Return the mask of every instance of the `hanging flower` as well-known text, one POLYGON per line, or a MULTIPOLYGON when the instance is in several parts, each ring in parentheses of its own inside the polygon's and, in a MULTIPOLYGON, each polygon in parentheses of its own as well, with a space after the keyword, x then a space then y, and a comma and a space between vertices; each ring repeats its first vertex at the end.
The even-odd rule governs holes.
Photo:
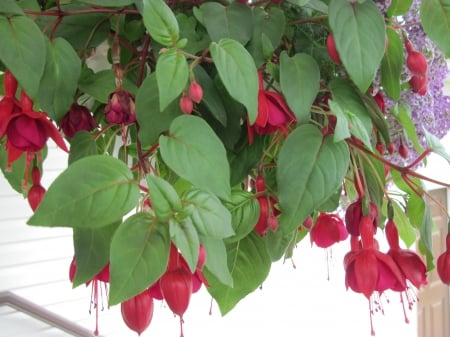
POLYGON ((9 121, 11 116, 20 109, 19 103, 15 97, 16 92, 18 84, 16 80, 10 71, 6 70, 4 77, 4 96, 0 100, 0 140, 4 135, 9 121))
POLYGON ((251 126, 249 126, 249 142, 252 143, 254 131, 255 133, 262 135, 272 134, 278 130, 280 130, 287 135, 287 126, 292 123, 296 123, 296 117, 287 105, 284 98, 280 93, 264 89, 264 81, 262 71, 261 69, 258 73, 259 82, 258 103, 258 114, 255 123, 251 126))
POLYGON ((438 257, 437 262, 437 270, 439 277, 444 284, 450 285, 450 234, 449 232, 446 236, 446 250, 438 257))
POLYGON ((310 236, 311 242, 313 242, 319 247, 323 248, 327 248, 336 243, 344 240, 348 237, 348 233, 342 220, 338 215, 334 214, 324 213, 320 213, 315 223, 310 232, 310 236))
POLYGON ((60 126, 67 138, 73 138, 75 134, 79 131, 90 131, 99 125, 96 122, 89 110, 84 106, 74 103, 69 110, 66 115, 62 118, 60 122, 60 126))
POLYGON ((104 110, 106 120, 110 123, 117 124, 125 124, 123 125, 134 123, 136 120, 136 116, 134 96, 129 92, 120 88, 110 94, 108 102, 104 110))

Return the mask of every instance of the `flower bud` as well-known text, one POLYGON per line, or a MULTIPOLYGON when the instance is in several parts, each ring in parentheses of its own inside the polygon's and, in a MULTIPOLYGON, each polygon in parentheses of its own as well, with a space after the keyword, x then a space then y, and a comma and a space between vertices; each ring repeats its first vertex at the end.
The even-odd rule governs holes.
POLYGON ((414 50, 410 52, 409 51, 406 62, 408 68, 413 75, 416 76, 422 77, 427 75, 427 61, 424 55, 421 53, 415 50, 414 50))
POLYGON ((97 124, 89 110, 85 107, 81 105, 74 103, 71 107, 67 114, 62 118, 60 122, 60 126, 65 135, 69 138, 73 138, 75 134, 79 131, 90 131, 97 126, 97 124))
POLYGON ((129 92, 122 89, 118 89, 110 95, 109 100, 104 110, 106 120, 110 123, 117 124, 130 124, 136 122, 136 117, 134 96, 129 92))
POLYGON ((427 80, 427 76, 420 77, 418 76, 412 76, 410 80, 409 81, 410 86, 413 92, 417 93, 421 95, 425 95, 427 92, 428 81, 427 80))
POLYGON ((330 57, 335 63, 339 65, 342 63, 339 55, 335 45, 334 39, 332 34, 330 33, 327 38, 326 45, 328 53, 330 57))
POLYGON ((185 114, 191 114, 193 110, 193 103, 192 99, 188 96, 189 95, 183 94, 180 100, 179 104, 181 111, 185 114))
POLYGON ((195 81, 192 81, 189 87, 189 95, 191 98, 195 103, 199 103, 202 100, 203 96, 203 90, 201 86, 194 80, 195 81))

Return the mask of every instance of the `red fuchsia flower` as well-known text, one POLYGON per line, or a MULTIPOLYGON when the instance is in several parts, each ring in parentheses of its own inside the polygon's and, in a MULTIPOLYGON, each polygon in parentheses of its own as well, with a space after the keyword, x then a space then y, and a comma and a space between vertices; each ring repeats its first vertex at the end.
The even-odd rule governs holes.
POLYGON ((450 285, 450 231, 446 236, 446 250, 438 257, 437 262, 437 270, 439 277, 444 284, 450 285))
POLYGON ((151 296, 148 291, 143 291, 143 292, 121 303, 121 314, 123 319, 125 323, 130 329, 134 331, 139 335, 147 329, 151 322, 153 316, 154 306, 154 302, 151 296))
POLYGON ((374 237, 374 230, 372 220, 369 216, 363 216, 360 222, 361 244, 358 240, 357 236, 352 236, 351 241, 351 250, 344 258, 344 266, 346 274, 345 281, 346 287, 358 293, 362 293, 369 301, 371 332, 374 336, 372 317, 373 312, 372 307, 378 303, 374 298, 379 297, 380 294, 389 289, 406 288, 405 280, 401 272, 394 261, 390 256, 379 251, 374 237))
POLYGON ((62 118, 60 122, 60 127, 68 139, 73 138, 75 134, 79 131, 85 131, 89 132, 98 126, 90 111, 84 106, 74 103, 69 110, 66 115, 62 118))
MULTIPOLYGON (((277 200, 272 197, 265 195, 257 196, 257 200, 259 204, 260 212, 259 217, 255 226, 253 230, 261 236, 265 236, 269 230, 276 231, 278 228, 278 222, 277 217, 281 212, 276 208, 277 200)), ((256 179, 256 192, 261 194, 266 192, 265 180, 260 174, 256 179)))
MULTIPOLYGON (((90 314, 92 311, 92 304, 95 310, 96 320, 95 329, 92 336, 99 336, 99 302, 98 297, 100 292, 100 302, 102 306, 102 311, 104 306, 103 301, 103 292, 107 297, 108 291, 108 285, 110 278, 109 261, 98 274, 90 281, 86 282, 86 286, 92 283, 91 294, 91 299, 90 303, 89 312, 90 314), (103 285, 103 288, 100 286, 103 285)), ((76 270, 76 260, 74 255, 69 268, 69 279, 72 284, 75 278, 76 270)))
POLYGON ((9 121, 11 116, 20 109, 19 103, 15 97, 18 85, 18 84, 15 78, 9 70, 6 70, 4 77, 4 97, 0 99, 0 140, 4 135, 9 121))
MULTIPOLYGON (((363 205, 364 199, 360 197, 360 198, 348 206, 345 213, 345 223, 348 233, 354 236, 359 236, 360 234, 359 229, 361 220, 363 216, 363 205)), ((369 217, 371 218, 375 233, 378 226, 378 208, 373 202, 369 202, 369 217)))
POLYGON ((427 285, 426 266, 418 254, 411 250, 399 248, 399 236, 397 228, 393 220, 389 219, 385 227, 385 232, 390 248, 387 254, 391 257, 399 268, 405 280, 406 286, 404 289, 399 283, 391 289, 400 293, 400 299, 403 306, 403 310, 405 318, 405 322, 409 322, 406 312, 403 297, 403 293, 405 294, 409 309, 412 309, 412 305, 418 298, 408 285, 412 284, 417 289, 419 289, 421 285, 427 285))
POLYGON ((129 92, 120 88, 110 94, 108 102, 104 110, 106 120, 110 123, 117 124, 121 124, 125 125, 133 123, 136 121, 135 100, 133 95, 129 92))
POLYGON ((335 214, 324 213, 320 213, 315 223, 310 232, 311 243, 315 243, 319 247, 323 248, 327 248, 336 243, 344 240, 348 237, 348 233, 343 222, 341 218, 335 214))
POLYGON ((33 102, 24 91, 21 91, 20 106, 21 110, 17 110, 4 121, 7 139, 5 144, 8 155, 7 164, 9 168, 13 162, 20 158, 23 153, 27 154, 25 171, 24 188, 28 185, 28 168, 30 163, 34 158, 37 152, 41 151, 46 144, 48 139, 51 137, 60 148, 69 153, 69 151, 60 133, 48 117, 45 112, 37 112, 33 110, 33 102))
POLYGON ((259 82, 258 103, 258 114, 255 123, 251 127, 248 123, 249 141, 251 145, 254 132, 261 135, 273 134, 278 130, 280 130, 287 135, 287 126, 292 123, 296 123, 296 117, 287 105, 282 95, 279 93, 272 91, 265 90, 262 70, 258 71, 259 82))

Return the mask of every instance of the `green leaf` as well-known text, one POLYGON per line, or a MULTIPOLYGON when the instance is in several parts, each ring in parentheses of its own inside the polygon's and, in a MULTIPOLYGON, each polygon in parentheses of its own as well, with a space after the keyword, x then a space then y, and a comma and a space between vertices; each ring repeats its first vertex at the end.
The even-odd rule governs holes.
POLYGON ((139 196, 139 189, 129 168, 121 161, 115 158, 102 155, 96 155, 77 160, 58 176, 49 187, 39 207, 29 220, 27 224, 38 226, 95 228, 108 225, 121 218, 136 206, 139 196))
POLYGON ((384 18, 380 11, 373 1, 353 2, 338 0, 331 0, 329 6, 329 23, 331 27, 338 52, 345 68, 353 81, 362 92, 365 92, 371 84, 384 54, 386 37, 385 29, 384 18))
POLYGON ((41 108, 49 114, 49 117, 58 122, 68 111, 74 100, 74 96, 78 86, 78 82, 81 71, 81 60, 71 45, 65 40, 61 38, 57 38, 52 41, 47 40, 47 58, 45 70, 40 84, 38 97, 41 108))
MULTIPOLYGON (((180 38, 185 38, 188 40, 188 44, 183 49, 186 53, 196 54, 201 51, 207 49, 211 41, 208 35, 204 29, 198 25, 198 21, 196 20, 194 16, 183 14, 185 13, 177 13, 176 17, 179 24, 180 30, 180 38)), ((194 7, 194 11, 195 9, 198 7, 194 7)))
POLYGON ((208 282, 213 277, 226 286, 233 287, 233 279, 230 272, 228 267, 227 256, 227 251, 223 240, 210 237, 201 236, 200 240, 205 250, 207 256, 205 266, 203 271, 207 275, 208 282))
POLYGON ((102 270, 109 261, 111 240, 119 224, 118 222, 99 228, 74 228, 73 233, 74 248, 76 260, 76 272, 72 287, 76 287, 91 280, 102 270))
POLYGON ((249 41, 252 35, 253 25, 253 16, 251 8, 248 6, 237 2, 233 2, 226 6, 216 2, 207 2, 201 5, 200 10, 203 12, 204 24, 212 41, 217 42, 223 38, 228 38, 233 39, 244 45, 249 41))
POLYGON ((44 36, 36 24, 29 18, 25 16, 13 16, 8 18, 4 16, 0 16, 0 30, 2 34, 0 41, 0 60, 12 73, 20 84, 31 98, 35 99, 37 95, 46 60, 46 46, 44 36))
POLYGON ((411 0, 392 0, 392 1, 386 13, 388 17, 399 16, 404 14, 408 11, 411 6, 413 1, 411 0))
POLYGON ((346 174, 350 158, 348 148, 345 142, 334 143, 332 137, 323 137, 319 129, 309 124, 298 126, 287 138, 280 151, 278 161, 277 179, 281 214, 279 218, 280 229, 287 233, 297 228, 307 216, 329 198, 340 186, 346 174))
POLYGON ((425 32, 448 57, 450 54, 450 6, 447 0, 421 0, 420 15, 422 25, 425 32))
POLYGON ((336 117, 336 124, 333 137, 334 141, 337 142, 341 141, 347 138, 350 138, 351 134, 350 133, 349 124, 346 116, 340 105, 336 102, 332 100, 328 100, 330 111, 334 113, 336 117))
POLYGON ((362 121, 361 121, 357 115, 352 113, 352 112, 345 110, 344 113, 349 123, 349 126, 351 134, 355 136, 357 138, 362 141, 367 148, 372 149, 372 146, 370 136, 362 121))
POLYGON ((70 147, 70 152, 68 161, 69 165, 70 165, 76 161, 85 157, 98 154, 97 145, 93 135, 86 131, 82 130, 77 132, 71 140, 70 147))
POLYGON ((288 233, 281 231, 268 231, 268 232, 265 238, 266 242, 266 246, 268 253, 270 257, 273 262, 280 260, 286 253, 286 251, 291 243, 297 232, 297 228, 295 230, 288 233))
POLYGON ((102 0, 76 0, 79 2, 85 3, 93 5, 96 5, 104 7, 122 7, 127 6, 132 4, 136 1, 134 0, 110 0, 106 1, 102 0))
POLYGON ((178 23, 174 14, 167 4, 162 0, 143 0, 143 4, 142 15, 144 24, 152 38, 159 43, 165 46, 174 46, 179 39, 179 28, 178 23))
POLYGON ((225 239, 226 244, 241 240, 251 232, 256 224, 260 213, 259 204, 253 193, 240 190, 232 190, 231 199, 224 204, 231 214, 231 223, 235 234, 225 239))
POLYGON ((266 10, 260 7, 255 7, 253 10, 253 32, 252 37, 247 46, 247 48, 252 56, 257 67, 260 67, 268 58, 264 49, 270 42, 271 48, 277 48, 285 31, 286 23, 285 15, 283 10, 273 6, 271 6, 266 10))
POLYGON ((173 186, 163 179, 149 174, 146 178, 147 183, 149 188, 149 195, 152 207, 156 215, 161 222, 165 222, 173 217, 174 213, 180 211, 182 207, 180 199, 176 191, 173 186))
POLYGON ((388 48, 381 64, 381 84, 387 95, 391 97, 394 101, 398 101, 401 91, 401 77, 404 58, 402 42, 396 31, 391 28, 387 28, 388 44, 388 48))
POLYGON ((394 210, 394 221, 399 232, 399 236, 408 248, 412 246, 417 240, 416 233, 415 229, 412 226, 408 218, 405 213, 405 210, 393 199, 392 203, 394 210))
POLYGON ((374 158, 370 157, 364 157, 361 162, 362 164, 361 166, 363 174, 365 184, 368 194, 368 198, 378 206, 378 209, 382 207, 385 190, 386 183, 385 174, 385 169, 384 164, 380 161, 374 158))
MULTIPOLYGON (((385 144, 389 145, 391 141, 390 138, 390 134, 389 127, 387 123, 387 120, 384 115, 379 108, 374 99, 370 93, 360 94, 361 99, 364 103, 369 116, 371 120, 376 127, 377 130, 384 140, 385 144)), ((369 132, 370 134, 370 130, 366 130, 369 132)))
POLYGON ((258 83, 257 70, 253 59, 244 47, 236 41, 231 39, 221 39, 218 43, 212 42, 210 45, 210 51, 220 77, 224 85, 231 96, 246 107, 250 123, 254 123, 256 119, 258 110, 258 103, 257 99, 258 93, 258 83))
POLYGON ((407 106, 397 106, 393 108, 395 109, 391 109, 391 113, 396 119, 402 127, 404 131, 413 144, 415 150, 419 153, 423 152, 423 149, 419 141, 416 128, 412 117, 410 108, 407 106))
POLYGON ((227 126, 227 114, 220 94, 213 80, 204 69, 204 68, 200 66, 196 66, 193 70, 195 76, 195 80, 201 85, 204 94, 201 102, 208 108, 214 118, 218 121, 224 126, 227 126))
POLYGON ((175 221, 169 221, 170 237, 174 243, 180 251, 190 268, 191 272, 195 272, 196 267, 199 255, 199 247, 200 243, 199 238, 197 231, 190 218, 186 218, 179 222, 175 221))
POLYGON ((192 205, 194 207, 190 216, 192 222, 199 233, 203 235, 220 239, 232 236, 234 233, 231 221, 231 215, 227 208, 222 204, 218 198, 211 194, 201 190, 189 190, 183 197, 183 202, 192 205))
POLYGON ((170 244, 169 229, 167 225, 158 223, 156 219, 145 213, 137 213, 129 218, 119 226, 114 236, 111 244, 110 265, 111 280, 110 281, 109 304, 112 305, 118 304, 131 297, 141 292, 156 282, 165 271, 168 263, 170 244))
POLYGON ((176 174, 192 183, 194 186, 216 194, 219 198, 228 199, 230 195, 230 172, 225 149, 222 142, 218 139, 214 132, 204 120, 196 116, 184 115, 176 118, 172 123, 168 135, 162 135, 159 140, 161 155, 164 161, 176 174))
POLYGON ((177 101, 174 101, 168 105, 166 109, 160 112, 159 105, 159 92, 155 73, 151 73, 143 82, 137 93, 135 102, 136 106, 136 117, 139 124, 139 136, 142 146, 149 146, 155 144, 158 140, 160 134, 168 130, 173 120, 182 114, 177 101))
POLYGON ((229 287, 218 281, 206 271, 206 276, 210 285, 207 289, 218 304, 222 315, 226 314, 236 306, 239 301, 257 289, 268 276, 271 264, 271 259, 267 252, 263 239, 256 234, 252 233, 240 241, 227 246, 228 256, 228 264, 233 280, 233 287, 229 287))
POLYGON ((297 53, 293 57, 289 57, 286 52, 282 52, 280 60, 280 80, 281 90, 285 98, 287 103, 297 118, 297 122, 301 124, 309 122, 310 118, 310 112, 311 106, 315 99, 320 89, 320 70, 314 58, 309 55, 301 53, 297 53))
POLYGON ((159 93, 160 109, 162 111, 178 96, 180 95, 185 88, 189 77, 189 68, 185 56, 176 50, 171 48, 162 54, 158 59, 156 66, 156 75, 159 93))
POLYGON ((450 155, 446 150, 445 146, 440 142, 438 138, 429 132, 423 127, 422 128, 424 132, 427 145, 428 148, 433 152, 440 156, 446 160, 450 163, 450 155))
POLYGON ((0 2, 0 12, 1 14, 12 15, 24 15, 24 14, 21 8, 16 2, 17 1, 9 0, 4 0, 0 2))

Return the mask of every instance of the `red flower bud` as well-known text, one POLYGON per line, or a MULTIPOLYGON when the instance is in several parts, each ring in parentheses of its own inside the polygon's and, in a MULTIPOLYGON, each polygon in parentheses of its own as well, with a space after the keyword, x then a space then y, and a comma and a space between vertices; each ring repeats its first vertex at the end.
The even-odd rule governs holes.
POLYGON ((446 239, 446 251, 441 254, 438 258, 437 261, 437 270, 439 277, 444 284, 450 285, 450 234, 447 234, 446 239))
POLYGON ((179 105, 181 110, 184 114, 191 114, 193 110, 193 102, 191 98, 187 95, 185 94, 184 93, 180 99, 179 105))
POLYGON ((202 100, 203 96, 203 90, 201 86, 194 80, 195 81, 192 81, 189 87, 189 95, 191 98, 195 103, 199 103, 202 100))
POLYGON ((170 270, 165 273, 160 279, 160 286, 162 294, 167 304, 172 311, 174 313, 182 317, 189 305, 190 299, 193 289, 192 278, 192 274, 185 269, 181 267, 174 270, 170 270))
POLYGON ((153 299, 148 291, 145 291, 121 303, 121 314, 123 319, 125 323, 131 330, 135 331, 139 335, 147 329, 152 319, 153 315, 154 306, 153 299))
MULTIPOLYGON (((345 216, 345 222, 348 233, 354 236, 360 236, 360 223, 363 216, 362 207, 362 200, 361 198, 349 205, 346 211, 345 216)), ((373 226, 375 232, 378 225, 378 209, 376 205, 371 201, 369 204, 370 211, 369 209, 369 216, 372 221, 373 226)))
POLYGON ((335 63, 339 65, 342 63, 340 57, 336 48, 334 39, 333 34, 330 33, 327 38, 326 45, 328 53, 330 57, 335 63))
POLYGON ((413 92, 417 93, 421 95, 425 95, 427 92, 428 83, 427 76, 423 76, 421 77, 413 75, 409 81, 409 84, 413 92))
POLYGON ((412 51, 408 53, 406 63, 408 68, 413 75, 417 76, 422 77, 427 75, 427 61, 424 55, 421 53, 415 50, 412 51))
POLYGON ((85 107, 81 105, 74 103, 71 107, 67 114, 62 118, 60 122, 60 126, 64 133, 68 138, 72 138, 79 131, 90 131, 98 125, 89 110, 85 107))
POLYGON ((28 202, 32 210, 35 211, 39 205, 43 198, 46 192, 45 188, 39 184, 37 185, 32 185, 28 192, 27 197, 28 202))

